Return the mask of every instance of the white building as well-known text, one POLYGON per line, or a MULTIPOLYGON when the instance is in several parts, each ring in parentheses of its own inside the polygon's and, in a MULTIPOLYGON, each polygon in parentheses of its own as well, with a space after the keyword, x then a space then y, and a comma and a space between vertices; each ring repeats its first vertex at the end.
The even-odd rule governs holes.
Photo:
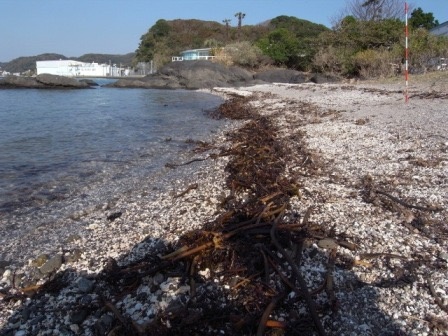
POLYGON ((49 61, 36 61, 37 75, 42 74, 49 74, 72 77, 118 77, 126 75, 126 70, 115 65, 92 63, 88 63, 71 60, 51 60, 49 61))

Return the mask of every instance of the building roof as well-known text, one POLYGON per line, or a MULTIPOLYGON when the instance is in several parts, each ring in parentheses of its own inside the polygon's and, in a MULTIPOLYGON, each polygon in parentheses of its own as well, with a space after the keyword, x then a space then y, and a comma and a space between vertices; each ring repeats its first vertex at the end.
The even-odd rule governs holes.
POLYGON ((430 30, 431 33, 438 36, 444 36, 448 37, 448 21, 445 22, 435 27, 430 30))
POLYGON ((36 65, 39 67, 43 68, 44 67, 48 68, 65 66, 74 65, 81 65, 85 63, 73 60, 47 60, 45 61, 36 61, 36 65))
POLYGON ((195 49, 185 50, 179 53, 182 54, 186 53, 203 52, 209 51, 212 49, 210 48, 198 48, 200 49, 195 49))

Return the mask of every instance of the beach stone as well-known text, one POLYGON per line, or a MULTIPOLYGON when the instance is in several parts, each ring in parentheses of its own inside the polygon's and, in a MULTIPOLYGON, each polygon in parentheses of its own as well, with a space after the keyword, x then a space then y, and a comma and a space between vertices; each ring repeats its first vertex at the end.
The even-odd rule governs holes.
POLYGON ((334 240, 330 238, 325 238, 323 239, 322 239, 318 242, 318 246, 325 249, 334 249, 338 247, 338 245, 335 240, 334 240))
POLYGON ((80 304, 85 305, 89 305, 92 301, 92 297, 89 295, 85 295, 79 300, 80 304))
POLYGON ((160 273, 156 273, 158 274, 154 275, 153 280, 153 284, 155 285, 159 285, 164 282, 164 275, 160 273))
POLYGON ((29 318, 31 314, 31 312, 32 312, 30 308, 27 307, 23 309, 21 313, 21 318, 22 322, 26 322, 29 318))
POLYGON ((76 334, 68 327, 64 326, 60 326, 60 327, 53 330, 53 335, 69 336, 73 336, 76 334))
POLYGON ((42 274, 46 274, 51 273, 55 271, 61 267, 62 263, 62 256, 58 254, 59 255, 56 255, 50 259, 40 268, 40 271, 42 274))
POLYGON ((83 277, 79 277, 75 282, 76 285, 81 292, 85 293, 89 293, 93 290, 94 284, 94 282, 90 280, 83 277))
POLYGON ((32 325, 33 326, 38 324, 44 320, 45 320, 45 316, 39 316, 35 318, 30 321, 30 325, 32 325))
POLYGON ((14 334, 14 330, 10 329, 8 330, 6 330, 2 336, 14 336, 15 332, 14 334))
POLYGON ((71 323, 70 328, 74 333, 78 334, 80 331, 80 327, 76 324, 72 324, 71 323))
POLYGON ((122 212, 120 211, 116 212, 115 212, 111 214, 108 217, 107 215, 107 219, 110 221, 113 221, 118 218, 122 216, 122 212))
POLYGON ((81 324, 87 317, 89 313, 90 312, 86 309, 80 309, 80 310, 73 312, 70 313, 70 322, 73 324, 81 324))
POLYGON ((444 252, 441 252, 439 256, 440 258, 447 262, 448 262, 448 253, 444 252))
POLYGON ((105 335, 109 333, 112 328, 112 326, 114 321, 113 317, 107 314, 104 314, 95 324, 95 330, 97 335, 105 335))
POLYGON ((83 252, 81 249, 74 249, 74 250, 70 252, 66 255, 64 256, 65 260, 66 263, 70 263, 78 261, 81 257, 83 252))
POLYGON ((77 234, 72 234, 70 235, 69 235, 67 239, 67 243, 71 243, 76 241, 81 240, 81 236, 77 234))
POLYGON ((32 265, 36 267, 40 267, 46 263, 49 259, 49 255, 45 254, 42 254, 37 257, 37 258, 32 261, 32 265))
POLYGON ((6 267, 12 264, 11 263, 11 262, 3 260, 0 260, 0 274, 4 274, 2 273, 4 272, 6 267))
POLYGON ((12 277, 12 271, 8 269, 6 270, 5 270, 2 276, 2 280, 9 283, 12 277))

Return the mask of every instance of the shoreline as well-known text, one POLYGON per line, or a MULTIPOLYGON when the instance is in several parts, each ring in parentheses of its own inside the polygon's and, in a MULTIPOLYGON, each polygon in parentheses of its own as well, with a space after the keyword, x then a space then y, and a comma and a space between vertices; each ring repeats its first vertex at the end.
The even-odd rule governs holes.
MULTIPOLYGON (((404 105, 402 94, 381 88, 335 84, 301 84, 295 85, 271 84, 238 89, 216 88, 211 93, 231 95, 256 95, 250 103, 261 115, 270 117, 280 130, 278 135, 293 154, 302 143, 291 142, 292 136, 299 131, 306 133, 305 141, 309 156, 300 162, 293 158, 286 163, 289 173, 300 173, 300 167, 310 160, 316 163, 316 176, 303 175, 299 180, 301 195, 291 199, 291 208, 302 217, 311 206, 315 209, 309 215, 309 222, 322 227, 334 226, 336 238, 357 245, 357 251, 338 246, 338 260, 334 274, 335 292, 339 302, 338 314, 326 314, 321 317, 324 326, 330 334, 353 333, 363 335, 398 332, 438 335, 436 322, 446 317, 428 288, 426 275, 430 274, 430 282, 446 307, 448 300, 448 286, 444 275, 447 268, 446 222, 448 205, 447 160, 448 140, 446 136, 447 118, 444 100, 412 98, 409 105, 404 105), (376 190, 381 191, 412 204, 444 208, 439 212, 418 211, 399 204, 376 190), (395 258, 390 255, 398 255, 403 258, 395 258)), ((215 218, 218 205, 230 193, 225 187, 227 157, 221 157, 204 165, 194 164, 183 167, 191 180, 172 182, 171 192, 161 195, 142 208, 135 203, 134 210, 143 209, 146 215, 137 220, 127 213, 110 222, 89 217, 90 239, 97 239, 99 250, 106 241, 117 239, 120 251, 129 251, 126 258, 118 261, 120 266, 143 258, 148 251, 160 248, 160 237, 170 246, 187 230, 199 229, 201 224, 215 218), (111 232, 104 236, 94 236, 95 229, 110 224, 111 232), (189 191, 184 197, 174 198, 196 180, 199 188, 189 191), (131 222, 142 226, 137 235, 128 234, 131 222), (163 235, 149 237, 156 224, 163 235), (117 236, 121 234, 127 236, 128 241, 117 236)), ((136 321, 146 322, 141 313, 145 311, 147 317, 168 306, 168 297, 186 295, 188 288, 164 277, 162 284, 177 286, 175 291, 168 289, 159 293, 158 309, 131 298, 119 305, 121 313, 136 321)), ((302 270, 310 272, 309 285, 315 286, 325 268, 329 252, 311 239, 305 251, 302 270)), ((89 280, 106 264, 106 258, 91 266, 86 255, 79 261, 60 268, 74 268, 82 278, 89 280)), ((88 318, 81 323, 71 323, 71 330, 86 330, 98 321, 88 318)), ((218 145, 229 144, 223 134, 234 128, 222 132, 215 141, 218 145)), ((325 293, 316 298, 318 302, 326 303, 325 293)), ((6 319, 4 303, 2 299, 2 320, 6 319)), ((444 325, 440 332, 446 332, 444 325)))

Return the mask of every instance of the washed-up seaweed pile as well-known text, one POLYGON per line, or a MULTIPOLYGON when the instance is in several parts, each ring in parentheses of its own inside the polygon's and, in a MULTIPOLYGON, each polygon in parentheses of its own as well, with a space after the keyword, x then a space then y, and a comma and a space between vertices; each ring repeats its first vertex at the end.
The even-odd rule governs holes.
MULTIPOLYGON (((105 307, 115 314, 118 322, 117 329, 121 334, 200 335, 225 333, 235 335, 295 334, 299 332, 303 334, 324 333, 312 295, 327 289, 330 298, 328 304, 320 307, 320 312, 331 309, 335 303, 332 288, 332 274, 335 252, 329 262, 328 274, 324 282, 310 291, 300 270, 300 260, 305 238, 312 236, 326 236, 324 232, 313 231, 307 222, 311 209, 303 212, 303 217, 291 213, 289 199, 300 192, 294 176, 286 176, 285 168, 288 157, 284 146, 277 138, 276 130, 268 117, 258 115, 243 98, 235 98, 222 105, 218 112, 221 117, 246 119, 245 124, 234 133, 228 135, 232 144, 230 148, 222 149, 220 156, 231 156, 226 169, 228 173, 227 185, 231 192, 221 203, 221 213, 214 222, 205 223, 202 229, 186 233, 179 239, 179 243, 160 258, 153 255, 136 264, 120 268, 112 260, 101 276, 109 290, 105 307), (190 287, 187 302, 171 306, 146 325, 138 325, 127 319, 112 305, 111 295, 116 300, 137 288, 144 277, 153 275, 159 272, 182 277, 184 282, 190 287), (297 313, 300 307, 306 307, 307 315, 297 313), (204 270, 209 270, 210 276, 204 276, 204 270)), ((329 248, 334 248, 332 240, 328 240, 329 248)))

